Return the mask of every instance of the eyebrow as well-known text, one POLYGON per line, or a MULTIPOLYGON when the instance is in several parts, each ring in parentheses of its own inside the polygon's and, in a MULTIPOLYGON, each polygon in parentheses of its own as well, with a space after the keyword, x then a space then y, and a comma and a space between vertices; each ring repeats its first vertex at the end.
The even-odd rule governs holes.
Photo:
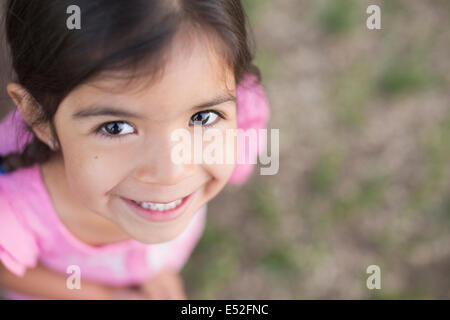
MULTIPOLYGON (((90 106, 83 110, 77 112, 72 115, 72 118, 78 120, 87 118, 91 117, 102 116, 113 116, 117 117, 138 118, 145 118, 145 116, 128 111, 129 110, 119 109, 105 105, 99 105, 95 104, 90 106)), ((210 107, 228 102, 236 102, 236 97, 231 94, 225 94, 227 95, 222 95, 208 102, 203 103, 195 106, 190 109, 193 111, 198 110, 210 107)))

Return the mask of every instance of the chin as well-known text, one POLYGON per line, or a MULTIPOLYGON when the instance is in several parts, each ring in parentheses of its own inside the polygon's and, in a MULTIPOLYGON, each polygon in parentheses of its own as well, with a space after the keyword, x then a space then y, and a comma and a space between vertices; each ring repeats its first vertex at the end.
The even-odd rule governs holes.
POLYGON ((134 232, 127 232, 135 240, 145 244, 155 244, 167 242, 173 240, 177 237, 183 233, 187 226, 182 226, 178 225, 176 226, 172 226, 164 228, 157 228, 159 227, 143 230, 139 230, 141 231, 137 233, 135 229, 134 232))
POLYGON ((156 244, 168 242, 176 238, 179 234, 180 233, 176 233, 172 234, 159 234, 156 236, 149 237, 143 236, 132 236, 133 239, 142 243, 147 244, 156 244))

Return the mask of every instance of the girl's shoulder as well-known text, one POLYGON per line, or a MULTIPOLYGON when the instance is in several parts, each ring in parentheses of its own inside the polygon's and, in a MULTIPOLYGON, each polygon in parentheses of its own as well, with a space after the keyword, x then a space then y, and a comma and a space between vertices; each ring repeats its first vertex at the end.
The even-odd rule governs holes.
POLYGON ((19 276, 23 276, 27 268, 35 267, 39 253, 37 233, 37 225, 33 207, 39 207, 35 200, 37 196, 35 192, 38 166, 34 166, 30 168, 25 168, 12 172, 7 172, 2 165, 2 156, 12 152, 19 151, 27 141, 25 126, 22 116, 18 110, 14 109, 0 120, 0 263, 3 263, 10 271, 19 276))
MULTIPOLYGON (((270 114, 269 102, 266 96, 264 88, 255 76, 249 74, 245 76, 243 80, 238 85, 236 89, 237 101, 237 122, 238 132, 238 136, 249 130, 262 130, 266 129, 270 114)), ((247 161, 244 163, 237 163, 231 176, 228 182, 235 184, 242 184, 247 181, 254 169, 255 165, 250 159, 255 159, 262 151, 259 144, 256 141, 256 148, 245 148, 245 145, 237 145, 237 153, 246 154, 242 157, 247 161)), ((258 131, 256 136, 259 136, 258 131)))
POLYGON ((270 115, 269 103, 263 86, 254 75, 248 74, 243 79, 238 85, 236 89, 237 101, 237 118, 238 128, 245 129, 255 128, 256 129, 265 128, 270 115))
POLYGON ((26 129, 26 125, 20 112, 17 108, 15 108, 8 112, 4 117, 0 119, 0 155, 4 155, 8 154, 12 152, 22 151, 26 144, 32 140, 32 134, 26 129))
POLYGON ((21 185, 16 184, 17 173, 0 175, 0 263, 3 263, 7 269, 19 276, 23 276, 27 268, 31 268, 36 265, 39 253, 38 241, 32 221, 28 221, 31 211, 27 204, 27 194, 26 189, 21 185))
POLYGON ((27 268, 36 266, 39 250, 37 243, 38 243, 32 221, 29 220, 31 209, 29 205, 30 195, 30 186, 34 185, 33 180, 35 179, 34 170, 39 169, 35 167, 23 169, 12 172, 7 172, 1 165, 1 156, 21 149, 27 141, 25 126, 22 116, 18 110, 14 109, 0 120, 0 263, 3 263, 9 270, 17 275, 22 276, 27 268))

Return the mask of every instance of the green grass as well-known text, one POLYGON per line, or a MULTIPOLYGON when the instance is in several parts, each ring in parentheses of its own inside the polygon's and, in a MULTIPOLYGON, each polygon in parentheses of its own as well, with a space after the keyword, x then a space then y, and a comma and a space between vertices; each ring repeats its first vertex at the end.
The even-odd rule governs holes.
POLYGON ((355 62, 339 75, 334 82, 330 97, 337 111, 336 116, 337 120, 347 128, 354 129, 360 129, 367 122, 366 113, 367 105, 374 96, 374 91, 373 66, 364 58, 355 62))
POLYGON ((408 288, 407 291, 397 291, 384 289, 382 284, 381 290, 370 290, 370 294, 369 299, 376 300, 426 300, 432 298, 428 291, 424 288, 408 288))
POLYGON ((203 235, 194 252, 182 271, 183 278, 186 279, 187 287, 191 289, 191 298, 204 299, 214 299, 227 284, 234 279, 239 262, 239 256, 240 252, 237 239, 233 231, 222 229, 208 222, 203 235))
POLYGON ((281 241, 275 244, 274 244, 263 253, 260 259, 261 265, 268 275, 279 281, 288 281, 294 277, 298 276, 299 268, 297 261, 297 257, 299 253, 296 253, 292 246, 288 243, 287 243, 281 241))
POLYGON ((429 178, 435 180, 439 180, 443 178, 443 169, 447 166, 450 159, 450 149, 449 145, 450 139, 450 115, 445 119, 443 119, 438 127, 427 135, 425 144, 426 154, 429 161, 429 178))
POLYGON ((320 157, 316 164, 313 168, 310 175, 309 184, 312 192, 321 194, 328 193, 336 183, 341 170, 342 160, 342 156, 341 152, 336 151, 332 151, 326 153, 320 157))
POLYGON ((333 35, 340 34, 344 34, 350 31, 357 23, 358 7, 356 1, 352 0, 329 0, 325 1, 317 2, 319 6, 318 22, 321 29, 324 33, 333 35))
POLYGON ((450 192, 446 194, 436 207, 431 210, 431 214, 433 218, 437 220, 446 224, 446 225, 450 224, 450 192))
POLYGON ((242 3, 245 11, 251 23, 256 21, 258 18, 260 13, 269 2, 268 0, 242 0, 242 3))
POLYGON ((381 67, 381 72, 378 81, 378 88, 381 94, 388 96, 393 96, 412 93, 428 89, 435 84, 434 78, 430 71, 427 59, 427 49, 417 47, 412 50, 412 52, 403 52, 396 50, 393 51, 381 67))
POLYGON ((381 175, 365 180, 360 183, 358 190, 348 197, 339 199, 335 203, 334 209, 332 214, 337 217, 342 217, 350 214, 355 211, 372 208, 381 203, 387 182, 387 178, 381 175))
POLYGON ((273 78, 274 71, 276 70, 276 61, 277 61, 275 53, 274 53, 267 49, 263 48, 257 50, 256 55, 254 60, 254 64, 259 68, 261 72, 262 78, 265 82, 273 78))
POLYGON ((450 115, 441 121, 439 125, 426 134, 421 141, 423 151, 422 152, 425 158, 425 166, 427 174, 421 183, 412 191, 408 204, 408 209, 416 211, 422 209, 428 202, 431 197, 439 190, 445 176, 445 171, 448 170, 450 159, 450 150, 449 146, 450 136, 450 115))
POLYGON ((263 223, 264 227, 268 230, 272 230, 276 229, 279 225, 280 221, 280 210, 277 203, 277 199, 272 188, 271 188, 269 184, 260 184, 254 187, 250 192, 250 197, 249 201, 251 212, 263 223))
MULTIPOLYGON (((276 55, 273 51, 268 48, 261 48, 257 42, 256 44, 255 57, 253 63, 260 69, 263 80, 266 81, 271 78, 273 73, 276 68, 276 62, 277 60, 276 55)), ((256 23, 264 9, 265 9, 270 2, 269 0, 243 0, 242 3, 245 11, 249 19, 249 24, 252 31, 255 27, 256 23)), ((251 34, 249 35, 252 37, 255 35, 251 34)))
POLYGON ((375 208, 383 203, 384 195, 389 180, 388 177, 382 174, 374 174, 373 177, 365 179, 359 183, 359 187, 355 191, 348 195, 344 196, 332 196, 330 199, 330 204, 326 212, 318 216, 319 219, 316 225, 316 232, 321 235, 324 235, 337 224, 345 224, 348 220, 354 216, 363 214, 364 210, 375 208))
POLYGON ((381 10, 383 15, 386 16, 386 15, 390 16, 394 16, 402 12, 403 9, 404 11, 404 4, 398 0, 388 0, 390 1, 385 1, 382 3, 381 10))

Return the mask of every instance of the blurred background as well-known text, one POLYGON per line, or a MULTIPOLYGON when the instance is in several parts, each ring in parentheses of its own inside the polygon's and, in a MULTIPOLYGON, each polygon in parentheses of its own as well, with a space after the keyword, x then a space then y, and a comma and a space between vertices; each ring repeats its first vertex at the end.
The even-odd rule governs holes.
MULTIPOLYGON (((262 71, 264 87, 271 106, 270 128, 280 128, 280 171, 275 176, 261 176, 257 167, 249 182, 241 186, 228 185, 208 206, 208 221, 203 237, 182 272, 189 299, 414 299, 450 298, 450 0, 244 0, 257 47, 256 63, 262 71), (368 30, 366 9, 372 3, 381 7, 381 30, 368 30), (366 267, 377 264, 381 270, 381 290, 368 290, 366 267)), ((2 79, 0 96, 2 103, 0 118, 9 110, 4 85, 8 79, 2 79)), ((3 62, 2 75, 6 74, 7 63, 3 62)))

